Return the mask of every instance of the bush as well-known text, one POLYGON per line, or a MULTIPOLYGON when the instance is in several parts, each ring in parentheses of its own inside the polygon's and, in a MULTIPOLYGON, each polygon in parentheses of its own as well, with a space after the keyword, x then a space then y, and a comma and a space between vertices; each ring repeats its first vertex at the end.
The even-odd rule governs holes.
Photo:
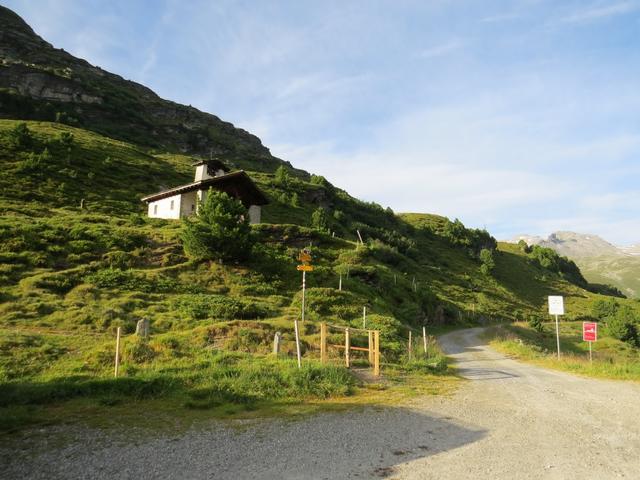
POLYGON ((181 236, 185 253, 192 259, 201 260, 239 260, 247 258, 251 253, 254 241, 251 232, 247 212, 242 203, 223 192, 214 191, 210 189, 204 203, 199 207, 197 215, 185 218, 181 236))
POLYGON ((185 295, 175 303, 179 311, 193 319, 204 319, 208 318, 225 320, 237 318, 242 319, 253 319, 266 316, 268 313, 264 307, 253 302, 246 302, 219 295, 197 294, 185 295))
POLYGON ((9 133, 9 141, 11 145, 15 148, 29 148, 33 142, 33 138, 29 129, 26 123, 22 122, 16 125, 9 133))
POLYGON ((528 322, 529 326, 539 333, 543 333, 544 331, 544 327, 541 320, 538 316, 534 315, 532 315, 529 320, 528 322))
POLYGON ((276 184, 280 186, 285 188, 289 185, 290 181, 290 177, 288 172, 286 168, 281 164, 276 170, 274 179, 276 184))
POLYGON ((488 275, 492 272, 495 267, 495 263, 492 251, 485 248, 480 251, 481 271, 484 275, 488 275))
POLYGON ((619 307, 614 315, 607 320, 607 331, 609 335, 617 339, 628 343, 633 346, 640 346, 640 340, 636 323, 636 319, 633 310, 625 305, 619 307))
POLYGON ((164 276, 160 276, 149 278, 142 275, 138 275, 134 272, 130 270, 124 270, 113 268, 100 270, 86 277, 85 281, 101 288, 132 290, 140 291, 150 293, 167 293, 174 292, 181 289, 180 285, 175 279, 164 276))
POLYGON ((322 207, 318 207, 311 215, 311 223, 312 227, 320 231, 324 232, 328 230, 329 226, 326 210, 322 207))

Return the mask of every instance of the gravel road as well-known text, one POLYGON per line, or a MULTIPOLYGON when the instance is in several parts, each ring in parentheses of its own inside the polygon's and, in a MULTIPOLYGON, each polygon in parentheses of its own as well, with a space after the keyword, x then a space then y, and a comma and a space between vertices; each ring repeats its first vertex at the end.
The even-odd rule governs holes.
POLYGON ((331 479, 366 478, 423 479, 579 479, 640 478, 640 387, 636 384, 586 379, 518 363, 490 350, 479 338, 480 329, 470 329, 447 334, 440 339, 443 348, 457 361, 461 375, 469 379, 452 396, 424 397, 407 406, 395 408, 369 408, 338 413, 317 414, 299 421, 269 420, 234 422, 212 422, 179 434, 127 435, 75 426, 34 430, 0 445, 0 477, 10 479, 106 478, 247 479, 331 479))

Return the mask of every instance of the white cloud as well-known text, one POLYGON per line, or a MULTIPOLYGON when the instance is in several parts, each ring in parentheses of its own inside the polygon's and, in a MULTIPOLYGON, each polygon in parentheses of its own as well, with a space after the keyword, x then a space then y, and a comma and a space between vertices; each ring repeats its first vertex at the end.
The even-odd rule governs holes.
POLYGON ((416 57, 423 58, 431 58, 444 56, 461 49, 465 46, 465 42, 460 39, 455 39, 448 42, 432 46, 421 51, 417 53, 416 57))
POLYGON ((518 19, 522 18, 522 15, 518 13, 508 13, 504 14, 498 14, 484 17, 480 19, 480 22, 487 23, 496 23, 512 21, 518 19))
POLYGON ((577 11, 560 19, 561 22, 566 23, 584 23, 619 15, 626 14, 631 12, 637 10, 639 6, 637 2, 626 1, 602 6, 595 6, 577 11))

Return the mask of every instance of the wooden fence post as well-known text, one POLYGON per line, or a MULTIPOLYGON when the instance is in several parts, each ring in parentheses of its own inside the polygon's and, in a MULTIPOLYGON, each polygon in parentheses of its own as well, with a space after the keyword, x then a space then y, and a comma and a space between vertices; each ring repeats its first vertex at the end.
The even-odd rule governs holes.
POLYGON ((379 330, 375 330, 374 333, 374 376, 380 376, 380 343, 379 330))
POLYGON ((345 359, 346 367, 349 368, 350 366, 350 333, 349 328, 345 328, 345 359))
POLYGON ((116 338, 116 342, 115 363, 115 368, 114 375, 117 379, 119 373, 120 353, 120 345, 121 331, 121 327, 117 327, 116 338))
POLYGON ((424 352, 426 355, 427 351, 427 341, 426 332, 426 328, 427 327, 423 326, 423 336, 424 352))
POLYGON ((275 333, 274 338, 273 353, 277 356, 278 356, 280 352, 281 340, 281 331, 280 333, 279 331, 275 333))
POLYGON ((373 335, 373 331, 369 330, 368 333, 368 360, 370 365, 373 365, 374 361, 374 346, 373 335))
POLYGON ((320 326, 320 344, 321 342, 320 349, 321 363, 327 363, 327 327, 326 323, 322 322, 320 326))
POLYGON ((412 353, 412 333, 410 329, 409 333, 408 348, 408 357, 409 361, 411 361, 412 353))

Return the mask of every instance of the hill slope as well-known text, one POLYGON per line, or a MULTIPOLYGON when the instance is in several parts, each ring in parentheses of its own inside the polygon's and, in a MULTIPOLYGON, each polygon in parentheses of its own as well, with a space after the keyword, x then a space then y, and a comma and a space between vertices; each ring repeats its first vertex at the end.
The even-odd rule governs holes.
MULTIPOLYGON (((363 306, 368 307, 367 327, 381 329, 383 362, 404 361, 409 329, 433 328, 544 315, 546 294, 565 294, 571 319, 589 315, 595 295, 574 284, 577 273, 554 257, 545 262, 514 245, 497 244, 487 232, 465 228, 460 222, 425 214, 396 215, 390 209, 357 200, 320 177, 296 170, 271 156, 257 138, 210 115, 160 99, 147 89, 100 70, 48 45, 13 13, 0 8, 0 117, 1 206, 0 233, 0 364, 1 407, 15 403, 43 403, 80 395, 120 395, 126 390, 142 397, 183 388, 197 405, 218 405, 227 399, 250 403, 254 396, 279 395, 278 383, 299 382, 292 373, 275 378, 277 368, 266 360, 275 331, 283 332, 283 353, 293 353, 293 321, 300 312, 300 278, 295 259, 300 248, 312 245, 315 269, 308 277, 307 319, 302 332, 304 358, 318 358, 319 320, 347 326, 361 326, 363 306), (190 181, 194 156, 212 149, 226 162, 246 169, 272 202, 263 211, 264 224, 253 227, 258 242, 248 262, 240 263, 189 262, 182 251, 179 222, 146 219, 140 197, 166 187, 190 181), (117 326, 125 331, 123 372, 129 383, 107 383, 112 371, 113 335, 117 326), (150 319, 153 334, 150 342, 139 341, 133 334, 137 320, 150 319), (495 267, 491 273, 481 272, 480 250, 493 250, 495 267), (265 362, 257 366, 245 357, 211 353, 217 349, 254 354, 265 362), (229 378, 244 378, 241 388, 229 378)), ((332 385, 335 372, 308 373, 309 378, 332 385)))
POLYGON ((635 247, 619 248, 604 240, 596 235, 571 232, 554 232, 546 240, 540 237, 521 235, 511 241, 517 243, 520 239, 531 245, 539 245, 544 247, 551 248, 560 254, 568 257, 575 261, 583 273, 586 279, 593 283, 614 285, 629 297, 640 298, 640 258, 635 252, 635 247))

